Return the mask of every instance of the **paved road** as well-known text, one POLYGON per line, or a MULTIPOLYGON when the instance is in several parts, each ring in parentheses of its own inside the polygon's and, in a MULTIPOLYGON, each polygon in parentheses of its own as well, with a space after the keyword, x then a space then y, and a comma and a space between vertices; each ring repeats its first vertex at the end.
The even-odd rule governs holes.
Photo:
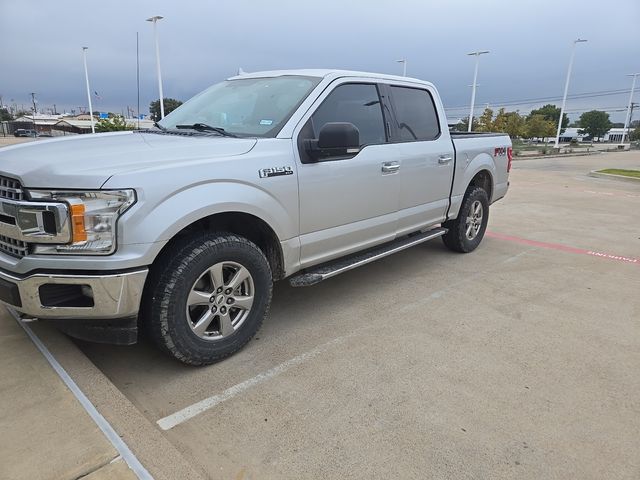
POLYGON ((127 348, 82 344, 83 351, 153 423, 207 399, 209 408, 163 433, 205 478, 298 479, 302 478, 347 479, 401 478, 640 479, 640 253, 640 185, 587 177, 588 170, 607 167, 640 168, 639 152, 573 158, 517 161, 508 197, 491 208, 490 234, 476 252, 468 255, 452 254, 438 242, 420 246, 307 289, 293 289, 283 282, 276 286, 272 314, 254 341, 233 358, 206 368, 187 368, 172 361, 145 344, 127 348))

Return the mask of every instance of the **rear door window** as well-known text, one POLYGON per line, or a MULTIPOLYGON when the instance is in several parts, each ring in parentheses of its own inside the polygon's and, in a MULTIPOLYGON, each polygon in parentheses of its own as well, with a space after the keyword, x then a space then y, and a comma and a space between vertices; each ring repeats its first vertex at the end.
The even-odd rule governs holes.
POLYGON ((440 134, 440 128, 437 114, 434 102, 431 94, 427 91, 422 89, 396 86, 391 86, 390 88, 396 119, 396 131, 401 142, 435 140, 440 134))

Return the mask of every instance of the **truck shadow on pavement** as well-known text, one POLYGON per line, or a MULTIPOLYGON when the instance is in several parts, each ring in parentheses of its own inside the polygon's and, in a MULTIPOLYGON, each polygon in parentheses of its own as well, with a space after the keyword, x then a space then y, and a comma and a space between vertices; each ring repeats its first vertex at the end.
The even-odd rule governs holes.
MULTIPOLYGON (((393 290, 400 283, 420 278, 423 282, 432 278, 434 285, 442 268, 470 268, 463 255, 452 253, 438 241, 431 241, 343 274, 314 286, 297 288, 291 287, 286 279, 274 284, 273 301, 269 315, 258 334, 242 349, 233 356, 207 367, 194 367, 184 365, 163 354, 142 331, 137 344, 130 346, 121 346, 91 343, 79 340, 73 340, 88 358, 108 376, 111 369, 121 370, 126 365, 133 371, 139 372, 160 371, 168 379, 173 376, 196 371, 216 371, 228 364, 249 361, 259 362, 260 357, 267 358, 288 348, 282 339, 286 337, 290 341, 313 333, 314 329, 322 329, 326 319, 328 325, 335 322, 337 309, 344 308, 346 317, 341 321, 348 323, 349 311, 367 308, 366 297, 388 294, 393 299, 393 290)), ((332 339, 330 334, 324 336, 324 341, 332 339)), ((483 250, 482 244, 478 252, 483 250)))

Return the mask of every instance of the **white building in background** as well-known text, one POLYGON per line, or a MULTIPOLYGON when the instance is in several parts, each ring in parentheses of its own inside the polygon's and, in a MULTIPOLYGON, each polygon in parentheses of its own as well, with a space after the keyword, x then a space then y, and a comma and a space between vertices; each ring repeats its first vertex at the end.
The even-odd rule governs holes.
POLYGON ((628 134, 634 130, 630 128, 626 131, 622 128, 611 128, 601 141, 605 142, 618 143, 624 143, 629 141, 628 134), (623 131, 624 133, 624 139, 622 139, 623 131))
POLYGON ((612 128, 602 137, 598 139, 592 139, 586 134, 582 134, 578 133, 581 128, 567 127, 560 137, 560 142, 567 143, 573 140, 580 142, 586 141, 588 142, 597 141, 607 143, 625 143, 629 141, 628 134, 634 129, 629 127, 628 132, 625 132, 624 141, 622 140, 623 128, 612 128))
MULTIPOLYGON (((579 142, 584 142, 588 135, 579 133, 580 128, 571 127, 567 127, 564 131, 560 136, 560 143, 567 143, 575 140, 579 142)), ((555 139, 551 139, 554 141, 555 143, 555 139)))

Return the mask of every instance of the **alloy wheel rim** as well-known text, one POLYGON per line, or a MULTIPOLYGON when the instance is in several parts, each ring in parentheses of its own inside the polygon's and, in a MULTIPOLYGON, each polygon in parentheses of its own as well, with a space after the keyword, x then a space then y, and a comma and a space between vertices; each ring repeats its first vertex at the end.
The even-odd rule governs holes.
POLYGON ((225 261, 215 264, 204 271, 198 278, 191 288, 187 297, 186 306, 186 316, 189 327, 199 338, 210 341, 220 340, 231 335, 241 327, 249 315, 254 301, 255 290, 253 278, 247 268, 237 262, 225 261))
POLYGON ((467 240, 472 240, 476 238, 482 226, 483 216, 483 207, 480 201, 477 200, 472 203, 469 213, 466 219, 466 232, 465 232, 467 240))

